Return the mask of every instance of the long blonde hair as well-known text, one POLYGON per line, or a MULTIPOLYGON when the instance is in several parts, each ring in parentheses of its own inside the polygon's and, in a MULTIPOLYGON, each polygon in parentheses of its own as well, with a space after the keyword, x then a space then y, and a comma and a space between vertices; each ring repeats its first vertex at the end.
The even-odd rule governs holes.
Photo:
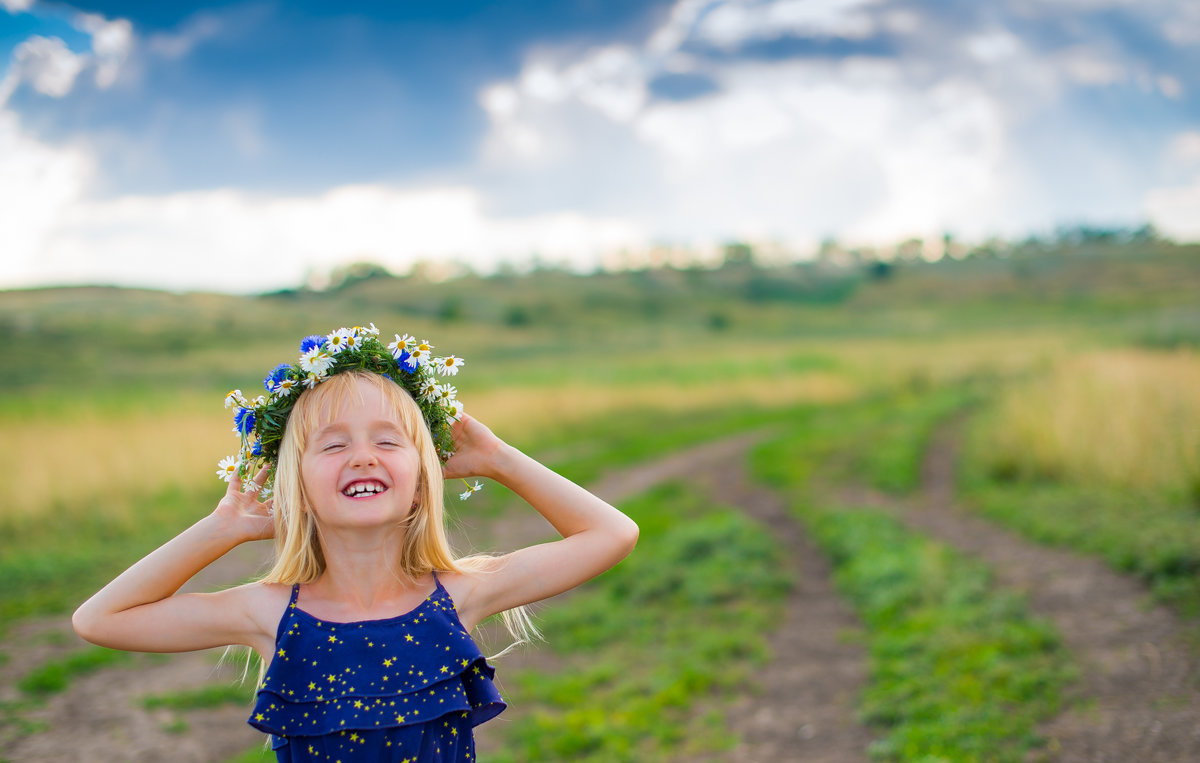
MULTIPOLYGON (((340 373, 301 394, 290 414, 281 444, 274 483, 275 562, 261 582, 286 584, 311 583, 323 573, 325 565, 317 524, 302 483, 301 460, 310 437, 358 393, 355 382, 362 381, 376 387, 417 449, 419 469, 414 505, 406 520, 398 569, 392 571, 407 582, 413 582, 431 572, 446 571, 468 574, 484 574, 495 568, 495 557, 480 554, 456 559, 446 534, 441 462, 420 409, 408 392, 386 376, 366 371, 353 370, 340 373)), ((523 606, 500 614, 515 642, 494 657, 540 636, 523 606)))

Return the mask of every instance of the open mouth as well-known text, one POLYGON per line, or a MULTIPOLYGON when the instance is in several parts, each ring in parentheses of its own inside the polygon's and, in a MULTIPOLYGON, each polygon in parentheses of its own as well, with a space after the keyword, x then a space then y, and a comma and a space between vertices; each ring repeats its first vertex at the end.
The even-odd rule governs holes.
POLYGON ((355 498, 362 498, 371 497, 384 492, 388 489, 384 484, 376 480, 366 480, 364 481, 357 481, 352 483, 342 490, 342 494, 348 497, 355 498))

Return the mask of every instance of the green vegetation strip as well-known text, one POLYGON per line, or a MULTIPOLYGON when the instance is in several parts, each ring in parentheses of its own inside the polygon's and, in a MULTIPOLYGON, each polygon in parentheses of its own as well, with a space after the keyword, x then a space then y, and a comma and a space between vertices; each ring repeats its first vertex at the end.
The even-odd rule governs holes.
POLYGON ((159 695, 150 695, 143 698, 143 705, 148 709, 166 708, 178 710, 203 709, 216 707, 228 704, 249 705, 253 697, 254 691, 253 681, 246 684, 228 682, 209 685, 194 689, 159 695))
POLYGON ((746 692, 760 679, 755 672, 769 657, 766 635, 777 620, 791 581, 781 570, 781 550, 768 531, 732 508, 713 507, 705 497, 678 485, 667 485, 623 506, 639 523, 642 533, 638 548, 627 560, 546 613, 543 628, 550 646, 563 657, 563 666, 549 675, 526 673, 509 680, 509 701, 527 711, 506 728, 508 746, 496 761, 545 760, 619 761, 661 760, 672 754, 693 754, 728 747, 734 741, 717 713, 698 718, 693 707, 701 701, 708 705, 713 691, 729 696, 746 692))
POLYGON ((130 659, 129 653, 97 647, 88 647, 70 653, 62 658, 48 661, 38 666, 19 680, 17 686, 24 693, 35 696, 42 696, 63 691, 74 677, 92 672, 103 667, 130 659))
MULTIPOLYGON (((791 494, 796 510, 832 561, 837 585, 855 606, 866 626, 865 639, 870 655, 870 679, 860 704, 864 720, 882 734, 870 751, 880 761, 1020 761, 1039 744, 1035 726, 1058 711, 1062 686, 1072 677, 1069 661, 1052 626, 1031 617, 1021 597, 993 588, 987 567, 902 527, 895 519, 881 512, 831 506, 812 499, 806 476, 824 458, 837 457, 821 434, 846 420, 845 411, 829 411, 814 415, 788 435, 754 452, 757 473, 791 494)), ((922 427, 911 426, 905 439, 913 449, 920 447, 922 427)), ((871 440, 864 439, 856 447, 871 448, 871 440)), ((847 436, 841 446, 855 441, 847 436)))

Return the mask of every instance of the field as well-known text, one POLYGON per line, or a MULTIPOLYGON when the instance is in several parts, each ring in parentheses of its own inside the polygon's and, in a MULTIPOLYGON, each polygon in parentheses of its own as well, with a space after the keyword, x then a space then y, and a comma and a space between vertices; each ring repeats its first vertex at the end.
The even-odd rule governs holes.
MULTIPOLYGON (((229 388, 254 389, 269 368, 294 356, 298 337, 356 323, 415 334, 468 360, 455 382, 468 410, 510 441, 585 485, 624 485, 619 503, 643 528, 639 547, 624 564, 537 613, 547 643, 498 660, 510 720, 480 728, 481 760, 618 761, 755 759, 786 738, 785 759, 940 761, 1067 759, 1073 745, 1128 760, 1116 715, 1160 724, 1170 754, 1196 752, 1192 738, 1170 736, 1200 718, 1195 653, 1200 584, 1200 246, 1106 239, 1027 245, 959 260, 899 262, 886 268, 816 264, 766 269, 732 257, 722 268, 582 275, 546 271, 435 282, 366 270, 323 292, 295 291, 248 297, 89 288, 0 292, 0 318, 10 349, 0 382, 0 759, 57 760, 81 729, 98 754, 118 759, 130 748, 194 750, 195 760, 269 760, 244 720, 251 691, 211 655, 159 658, 86 648, 68 631, 66 614, 113 575, 209 511, 222 490, 215 464, 236 446, 222 398, 229 388), (951 528, 959 514, 1032 554, 1070 552, 1068 568, 1091 564, 1128 585, 1128 605, 1153 621, 1162 664, 1180 661, 1172 680, 1097 689, 1098 661, 1087 626, 1102 616, 1086 608, 1070 621, 1033 581, 1019 582, 1007 559, 956 541, 951 528), (797 604, 824 575, 828 601, 847 617, 828 644, 859 666, 861 685, 842 689, 817 655, 781 654, 797 604), (781 711, 777 728, 762 725, 761 704, 782 698, 789 707, 839 708, 833 725, 781 711), (801 573, 789 528, 804 536, 826 567, 801 573), (750 437, 735 455, 702 464, 695 447, 750 437), (750 510, 752 490, 767 491, 782 507, 775 515, 750 510), (792 690, 782 665, 809 666, 792 690)), ((465 551, 513 542, 529 511, 495 484, 467 503, 449 506, 465 551)), ((254 575, 268 552, 249 548, 199 584, 223 586, 254 575)))

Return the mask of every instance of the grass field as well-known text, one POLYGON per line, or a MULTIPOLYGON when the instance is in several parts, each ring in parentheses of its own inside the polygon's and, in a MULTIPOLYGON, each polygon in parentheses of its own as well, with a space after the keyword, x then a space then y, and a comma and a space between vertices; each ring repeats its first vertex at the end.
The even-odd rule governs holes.
MULTIPOLYGON (((411 279, 370 279, 324 293, 297 292, 246 298, 95 289, 0 293, 0 323, 10 335, 10 358, 0 379, 0 634, 29 617, 66 613, 119 570, 208 511, 223 488, 213 472, 236 443, 221 397, 233 386, 251 390, 274 363, 292 359, 299 336, 359 322, 415 333, 468 360, 456 383, 469 411, 511 441, 580 481, 690 445, 747 429, 772 428, 772 445, 755 456, 757 472, 783 493, 833 561, 838 587, 862 616, 873 669, 861 716, 880 734, 872 753, 882 760, 1018 760, 1039 744, 1033 727, 1056 708, 1073 666, 1052 628, 1030 616, 1023 603, 993 586, 987 568, 866 508, 819 503, 814 487, 853 480, 899 496, 915 490, 921 455, 932 431, 956 411, 967 415, 958 496, 969 507, 1038 541, 1073 547, 1141 577, 1180 614, 1200 614, 1200 396, 1199 247, 1084 247, 951 262, 899 265, 886 280, 807 269, 664 271, 582 277, 556 272, 432 283, 411 279)), ((722 749, 733 743, 718 716, 698 716, 694 696, 728 700, 766 659, 763 630, 789 582, 772 573, 772 536, 728 507, 712 506, 686 486, 674 484, 630 504, 644 531, 637 554, 545 619, 551 647, 567 671, 520 679, 511 699, 535 710, 512 728, 506 760, 643 760, 722 749), (729 594, 731 584, 760 592, 753 607, 729 594), (661 619, 658 636, 646 631, 649 611, 661 619), (736 655, 709 670, 714 654, 736 655)), ((89 652, 28 667, 23 702, 39 702, 40 685, 93 669, 123 669, 109 654, 89 652)), ((155 700, 185 716, 194 703, 236 701, 238 691, 198 689, 155 700)), ((454 512, 494 517, 505 509, 504 491, 494 486, 454 512)))

